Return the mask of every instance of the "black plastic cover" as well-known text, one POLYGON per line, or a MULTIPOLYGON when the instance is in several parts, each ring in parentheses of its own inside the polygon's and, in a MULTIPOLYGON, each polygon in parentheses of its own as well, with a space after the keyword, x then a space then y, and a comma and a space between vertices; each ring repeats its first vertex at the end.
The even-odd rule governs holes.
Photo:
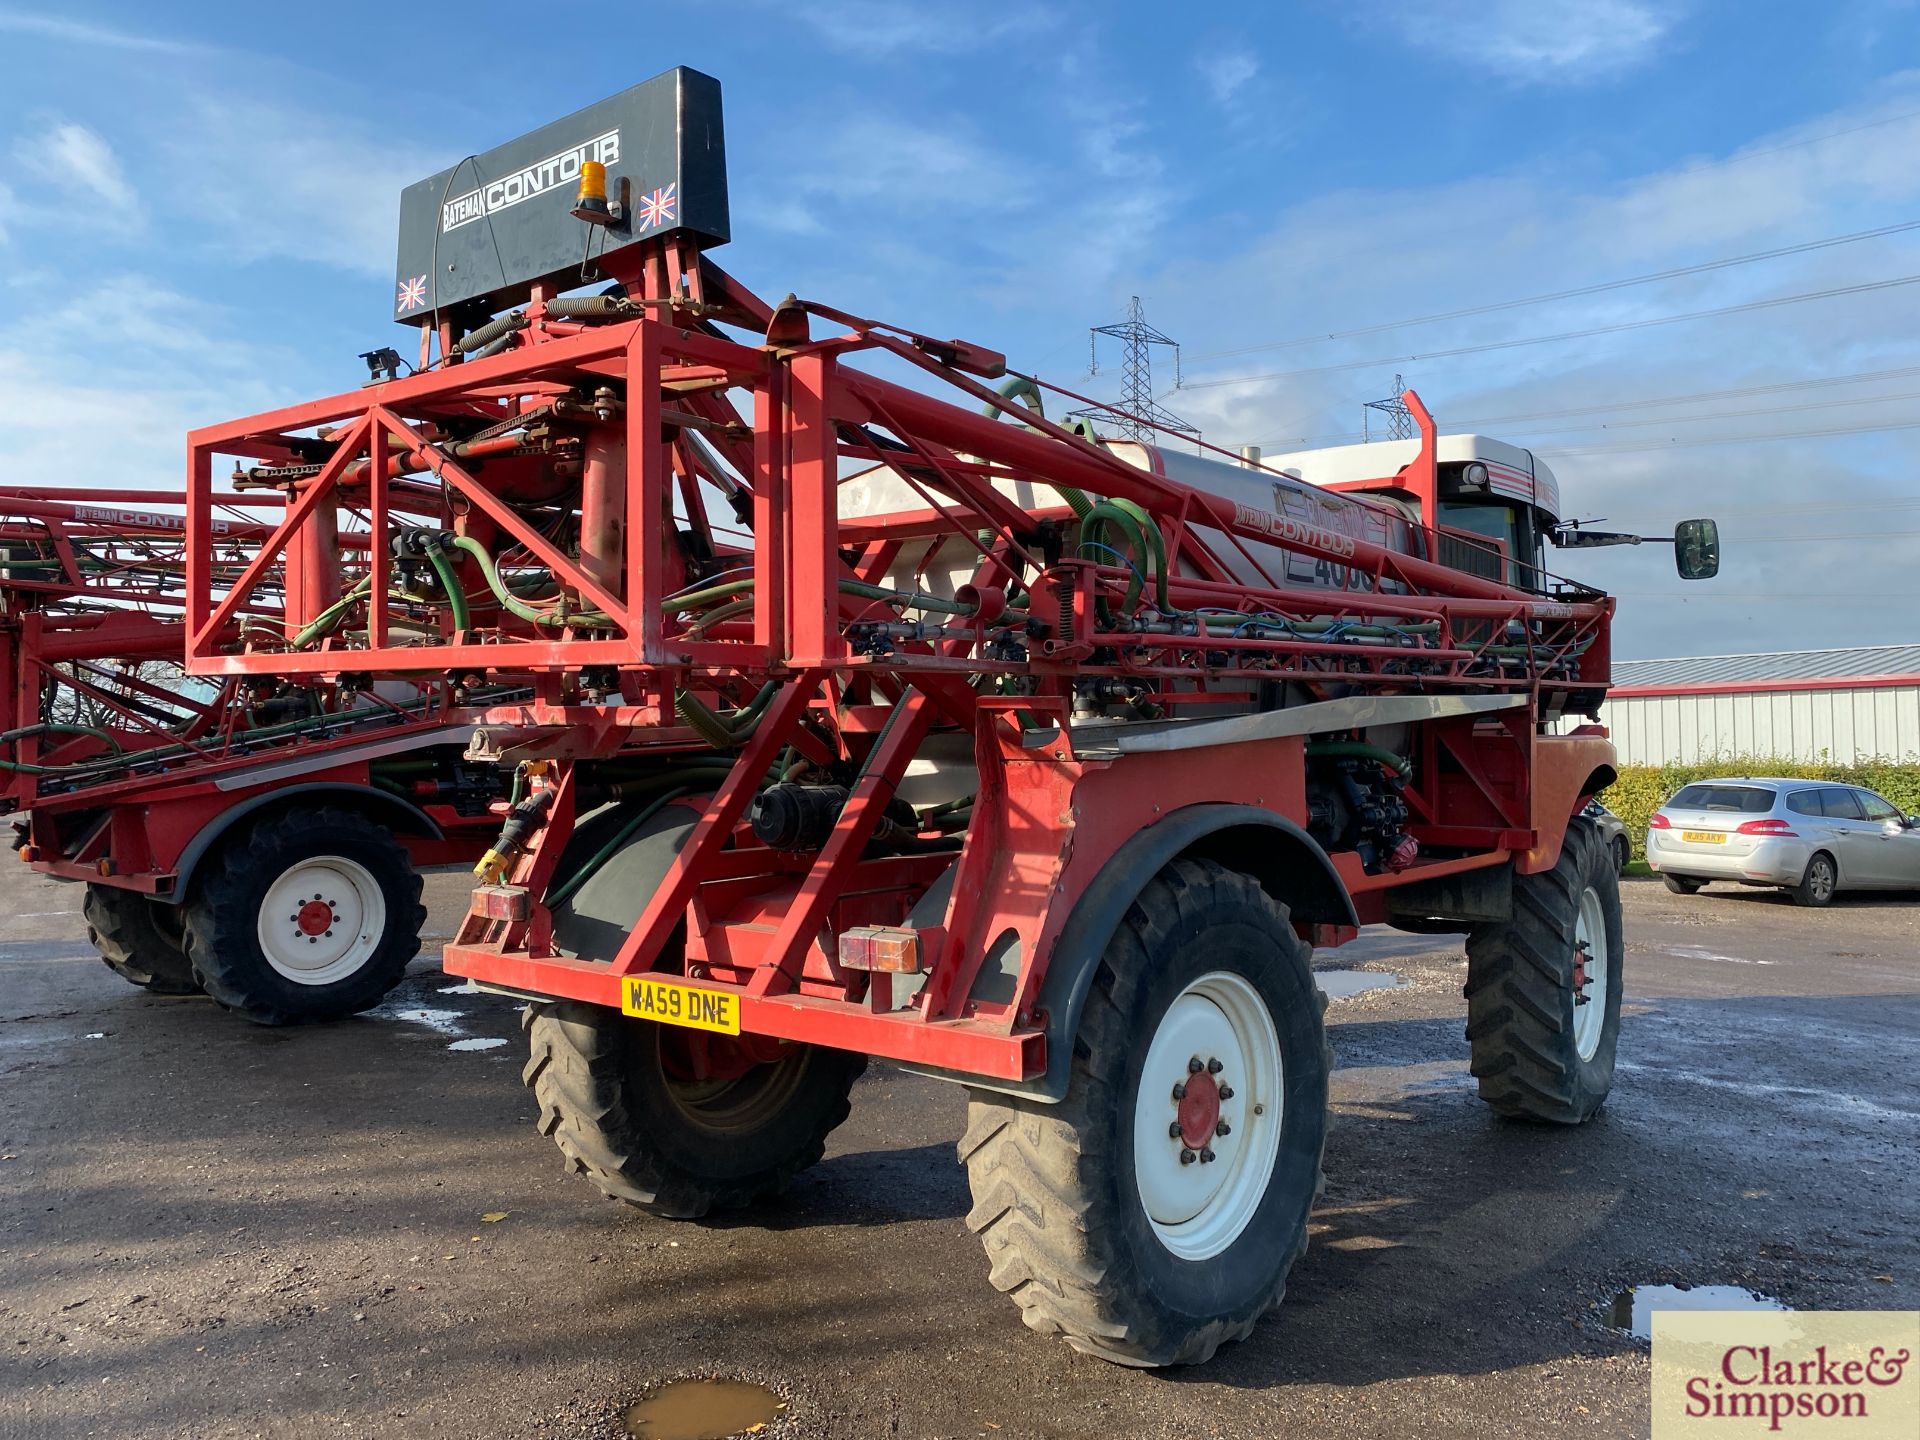
POLYGON ((411 324, 453 306, 479 301, 491 312, 524 302, 535 283, 564 291, 594 280, 606 255, 675 230, 689 231, 710 246, 730 237, 720 85, 713 76, 678 67, 409 186, 402 191, 394 319, 411 324), (581 164, 592 159, 607 166, 609 198, 619 200, 621 180, 629 181, 630 213, 623 228, 595 227, 572 216, 581 164))

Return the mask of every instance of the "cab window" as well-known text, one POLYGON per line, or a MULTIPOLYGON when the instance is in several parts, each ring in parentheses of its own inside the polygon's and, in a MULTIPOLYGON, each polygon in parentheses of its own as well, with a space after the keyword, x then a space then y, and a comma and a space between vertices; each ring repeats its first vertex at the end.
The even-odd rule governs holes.
POLYGON ((1901 818, 1899 810, 1889 802, 1876 794, 1866 791, 1854 791, 1856 796, 1864 811, 1866 818, 1871 821, 1881 821, 1901 818))
POLYGON ((1830 818, 1863 819, 1863 813, 1853 791, 1839 787, 1824 788, 1820 793, 1824 814, 1830 818))
POLYGON ((1439 508, 1439 525, 1445 529, 1496 542, 1504 548, 1504 563, 1491 548, 1445 535, 1441 537, 1441 563, 1507 583, 1513 583, 1513 562, 1518 553, 1514 511, 1506 506, 1441 501, 1439 508))
POLYGON ((1824 813, 1820 805, 1818 792, 1813 790, 1804 790, 1791 793, 1786 800, 1787 808, 1793 813, 1811 816, 1820 816, 1824 813))

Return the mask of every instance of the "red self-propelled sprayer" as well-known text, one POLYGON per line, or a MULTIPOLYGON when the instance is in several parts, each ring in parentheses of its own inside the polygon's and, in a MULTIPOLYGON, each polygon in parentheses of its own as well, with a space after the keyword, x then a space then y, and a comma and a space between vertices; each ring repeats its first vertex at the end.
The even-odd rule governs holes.
MULTIPOLYGON (((1047 417, 1048 388, 989 350, 791 296, 768 304, 713 263, 729 229, 718 82, 678 69, 428 179, 404 192, 394 318, 419 330, 415 373, 192 435, 189 560, 208 552, 214 476, 284 491, 288 508, 251 567, 285 561, 285 631, 231 639, 255 575, 189 577, 189 669, 293 684, 339 676, 527 677, 528 698, 485 708, 466 753, 512 772, 500 826, 446 968, 525 999, 540 1127, 608 1195, 675 1217, 756 1200, 817 1159, 869 1055, 969 1086, 973 1101, 962 1149, 994 1278, 1036 1328, 1126 1364, 1196 1362, 1251 1328, 1303 1247, 1325 1130, 1329 1062, 1309 953, 1373 922, 1468 933, 1470 1038, 1483 1098, 1500 1113, 1573 1124, 1601 1104, 1613 1070, 1624 945, 1611 857, 1578 811, 1613 776, 1614 752, 1592 717, 1608 687, 1610 598, 1541 568, 1558 519, 1552 476, 1525 451, 1469 436, 1440 437, 1415 396, 1419 441, 1290 456, 1266 465, 1112 439, 1047 417)), ((1676 534, 1683 572, 1710 572, 1717 542, 1707 521, 1676 534)))

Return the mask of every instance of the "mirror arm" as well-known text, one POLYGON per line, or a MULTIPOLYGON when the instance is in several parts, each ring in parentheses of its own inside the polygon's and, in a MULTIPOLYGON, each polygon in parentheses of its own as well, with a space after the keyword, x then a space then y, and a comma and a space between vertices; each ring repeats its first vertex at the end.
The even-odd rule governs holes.
POLYGON ((1549 532, 1556 548, 1595 548, 1615 546, 1636 546, 1647 543, 1673 545, 1677 542, 1670 536, 1643 536, 1625 532, 1612 532, 1570 529, 1557 529, 1549 532))

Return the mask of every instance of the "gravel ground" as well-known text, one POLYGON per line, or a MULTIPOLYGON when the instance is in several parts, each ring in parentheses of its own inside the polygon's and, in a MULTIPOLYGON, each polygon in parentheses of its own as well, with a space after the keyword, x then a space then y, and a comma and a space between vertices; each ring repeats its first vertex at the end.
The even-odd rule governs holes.
MULTIPOLYGON (((1391 973, 1403 983, 1335 1001, 1329 1013, 1338 1065, 1328 1187, 1284 1308, 1201 1370, 1154 1374, 1111 1368, 1031 1334, 988 1284, 952 1149, 965 1109, 959 1090, 874 1066, 827 1155, 778 1206, 718 1224, 662 1222, 604 1203, 530 1127, 516 1014, 504 1000, 462 992, 427 958, 380 1013, 335 1027, 264 1031, 201 1000, 149 998, 110 975, 85 944, 77 889, 15 870, 0 885, 0 1436, 584 1437, 619 1433, 622 1408, 668 1377, 711 1374, 763 1381, 789 1402, 767 1437, 1436 1436, 1645 1434, 1646 1348, 1606 1326, 1607 1301, 1632 1283, 1733 1283, 1815 1308, 1918 1308, 1920 949, 1914 897, 1848 897, 1817 913, 1753 891, 1671 897, 1655 882, 1627 882, 1628 1010, 1614 1099, 1592 1124, 1568 1133, 1495 1123, 1466 1075, 1459 944, 1379 930, 1319 964, 1391 973)), ((428 881, 442 933, 465 895, 458 875, 428 881)))

